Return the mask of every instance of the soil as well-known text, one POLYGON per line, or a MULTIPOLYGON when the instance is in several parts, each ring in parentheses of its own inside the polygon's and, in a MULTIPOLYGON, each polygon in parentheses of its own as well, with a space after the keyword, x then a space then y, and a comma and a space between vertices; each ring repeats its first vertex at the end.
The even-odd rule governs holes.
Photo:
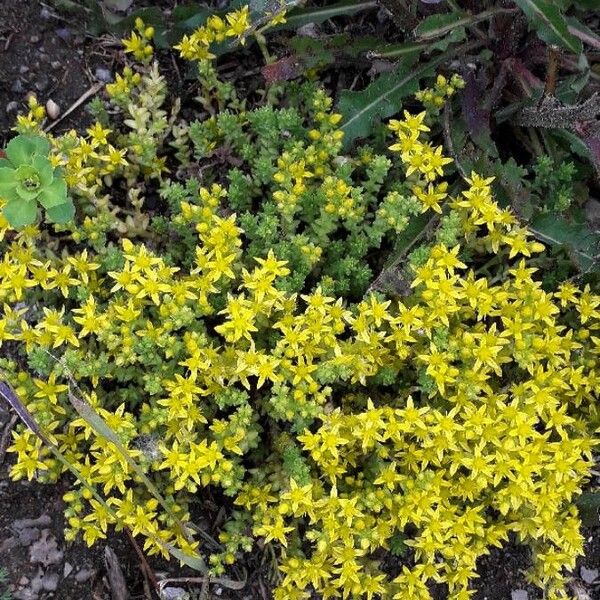
MULTIPOLYGON (((33 93, 43 106, 50 100, 59 106, 59 116, 65 112, 78 98, 99 81, 111 81, 116 52, 111 52, 110 40, 101 41, 86 37, 78 28, 78 23, 59 16, 52 8, 35 0, 0 0, 0 147, 10 136, 10 128, 14 125, 16 114, 27 109, 27 97, 33 93)), ((83 106, 62 121, 56 131, 85 125, 86 114, 83 106)))
MULTIPOLYGON (((10 458, 2 462, 2 445, 0 441, 0 568, 8 572, 7 589, 15 600, 108 600, 121 598, 110 580, 105 561, 105 549, 109 548, 116 554, 130 598, 153 598, 134 548, 124 533, 113 534, 90 549, 82 541, 66 542, 63 533, 65 524, 63 495, 68 488, 68 481, 52 486, 23 481, 15 482, 8 478, 10 458)), ((59 105, 61 115, 88 90, 100 81, 110 81, 120 62, 120 55, 115 40, 87 37, 77 23, 66 19, 38 0, 0 0, 0 148, 7 141, 17 113, 26 109, 28 95, 33 93, 43 105, 50 100, 59 105)), ((477 600, 533 600, 543 596, 528 584, 523 573, 529 562, 528 552, 514 543, 495 551, 480 561, 477 600)), ((573 594, 580 599, 600 599, 600 527, 587 531, 586 554, 580 560, 571 583, 573 594)), ((246 566, 249 582, 241 592, 232 592, 212 585, 207 597, 228 600, 254 600, 271 598, 262 553, 256 553, 246 566)), ((73 127, 80 130, 85 127, 88 118, 83 104, 56 125, 56 132, 73 127)), ((176 565, 150 560, 152 570, 175 578, 193 574, 180 571, 176 565)), ((0 405, 0 440, 9 427, 11 417, 5 406, 0 405)), ((441 600, 446 596, 442 590, 435 595, 441 600)), ((0 582, 0 598, 5 590, 0 582)))

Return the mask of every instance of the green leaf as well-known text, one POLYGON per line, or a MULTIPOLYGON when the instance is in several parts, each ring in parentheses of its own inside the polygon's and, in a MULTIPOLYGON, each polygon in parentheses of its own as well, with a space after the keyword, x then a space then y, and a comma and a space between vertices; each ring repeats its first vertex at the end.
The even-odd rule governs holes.
POLYGON ((51 207, 46 210, 46 215, 49 221, 58 224, 64 224, 72 220, 75 214, 75 208, 73 202, 69 199, 67 202, 51 207))
POLYGON ((378 7, 378 3, 372 0, 359 2, 354 0, 350 0, 327 6, 296 9, 290 11, 286 18, 286 23, 276 28, 279 29, 294 29, 310 23, 318 24, 337 16, 352 16, 368 9, 373 9, 378 7))
POLYGON ((36 169, 38 175, 42 186, 47 186, 51 184, 54 178, 54 168, 47 157, 48 156, 36 154, 33 158, 32 162, 32 166, 36 169))
POLYGON ((534 235, 543 242, 556 246, 564 246, 577 266, 584 272, 588 272, 597 261, 600 254, 600 234, 590 230, 585 222, 567 221, 564 217, 551 213, 537 215, 530 224, 529 228, 534 235))
POLYGON ((600 525, 600 515, 599 511, 600 507, 600 493, 596 492, 588 492, 580 495, 575 501, 576 504, 579 510, 579 515, 584 526, 589 527, 595 527, 600 525))
POLYGON ((432 15, 426 18, 415 28, 414 33, 416 39, 420 41, 429 40, 445 35, 460 27, 470 26, 493 17, 495 15, 512 12, 513 10, 501 7, 498 7, 473 15, 460 11, 432 15))
POLYGON ((342 92, 338 105, 338 109, 344 117, 344 122, 342 129, 345 133, 344 143, 346 147, 354 140, 359 137, 367 137, 371 131, 376 121, 389 117, 398 112, 401 108, 403 98, 414 95, 418 91, 420 79, 433 73, 436 67, 448 58, 447 54, 443 54, 415 69, 402 65, 398 66, 394 71, 380 75, 364 90, 356 92, 346 90, 342 92))
POLYGON ((167 32, 166 37, 170 44, 173 45, 180 41, 184 34, 189 34, 199 27, 205 24, 208 17, 212 14, 220 14, 216 11, 212 11, 206 8, 193 5, 194 6, 179 6, 175 7, 172 13, 173 26, 167 32))
POLYGON ((456 12, 436 14, 426 17, 414 30, 415 39, 422 41, 432 39, 444 35, 453 29, 470 21, 469 17, 465 12, 456 12))
POLYGON ((15 169, 7 166, 0 167, 0 197, 9 200, 16 198, 15 190, 17 183, 15 169))
POLYGON ((50 145, 47 139, 39 136, 27 135, 19 135, 11 140, 6 147, 6 155, 13 165, 17 166, 31 163, 32 157, 36 154, 44 156, 48 155, 50 149, 50 145))
POLYGON ((64 179, 58 178, 53 181, 50 185, 44 187, 41 191, 37 199, 44 208, 49 209, 60 206, 64 204, 68 204, 67 199, 67 187, 64 179))
POLYGON ((583 42, 597 49, 600 49, 600 37, 591 29, 582 23, 575 17, 568 17, 567 20, 569 32, 583 42))
POLYGON ((369 57, 373 58, 393 60, 409 58, 416 56, 421 52, 429 48, 429 44, 425 43, 417 43, 403 42, 403 43, 374 46, 369 53, 369 57))
POLYGON ((567 22, 557 6, 553 3, 546 0, 515 0, 516 4, 519 6, 526 16, 532 27, 536 30, 538 37, 547 43, 560 46, 576 54, 580 54, 583 51, 582 42, 569 32, 568 26, 567 22))
POLYGON ((34 200, 26 201, 20 200, 11 200, 3 207, 3 213, 11 226, 17 229, 20 229, 35 222, 37 218, 37 202, 34 200))

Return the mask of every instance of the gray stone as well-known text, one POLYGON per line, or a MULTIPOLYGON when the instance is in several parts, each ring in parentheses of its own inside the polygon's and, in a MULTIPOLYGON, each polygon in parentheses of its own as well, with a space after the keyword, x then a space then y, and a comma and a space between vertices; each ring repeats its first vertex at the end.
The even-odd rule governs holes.
POLYGON ((47 89, 49 85, 49 79, 44 73, 40 74, 37 80, 34 84, 35 89, 40 92, 41 92, 47 89))
POLYGON ((188 595, 185 589, 177 587, 166 587, 162 589, 161 600, 187 600, 188 595))
POLYGON ((83 583, 87 581, 94 576, 95 572, 93 569, 81 568, 74 576, 75 580, 79 583, 83 583))
POLYGON ((46 573, 43 578, 42 583, 43 589, 50 592, 56 591, 58 586, 59 578, 58 574, 54 573, 46 573))
POLYGON ((103 67, 97 67, 94 74, 97 79, 103 82, 107 83, 112 81, 113 77, 109 69, 107 69, 103 67))
POLYGON ((513 590, 511 593, 511 600, 528 600, 528 593, 526 590, 520 589, 516 589, 518 590, 513 590))
POLYGON ((29 528, 24 528, 20 530, 18 535, 19 543, 23 546, 28 546, 32 543, 36 541, 40 538, 40 530, 36 527, 29 528))
POLYGON ((49 526, 52 522, 51 517, 46 514, 42 514, 40 517, 33 519, 28 518, 16 520, 12 523, 12 528, 17 530, 30 527, 45 527, 49 526))
POLYGON ((597 579, 599 574, 599 570, 595 568, 589 569, 583 565, 580 569, 580 576, 583 581, 589 584, 591 584, 597 579))
POLYGON ((15 93, 22 93, 24 90, 23 82, 19 79, 16 79, 13 83, 11 87, 11 91, 15 93))
POLYGON ((64 556, 63 552, 58 549, 58 545, 55 537, 54 537, 49 529, 42 530, 40 539, 31 545, 30 550, 30 560, 34 563, 40 563, 46 566, 54 564, 59 564, 64 556))

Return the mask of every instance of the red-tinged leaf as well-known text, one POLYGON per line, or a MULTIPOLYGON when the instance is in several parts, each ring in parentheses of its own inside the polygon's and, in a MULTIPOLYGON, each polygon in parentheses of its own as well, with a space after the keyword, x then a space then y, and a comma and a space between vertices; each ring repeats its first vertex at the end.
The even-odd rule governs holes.
POLYGON ((528 96, 531 96, 537 90, 543 88, 544 84, 542 80, 535 75, 524 65, 522 61, 515 59, 512 64, 512 71, 515 76, 528 96))
POLYGON ((270 85, 276 82, 293 80, 302 73, 302 65, 296 56, 288 56, 278 60, 274 63, 264 66, 261 70, 263 76, 267 84, 270 85))
POLYGON ((482 148, 495 154, 495 149, 494 144, 491 138, 490 117, 490 111, 484 101, 484 95, 485 87, 477 78, 473 71, 469 71, 465 78, 465 86, 461 94, 461 101, 463 114, 470 136, 476 144, 482 148))

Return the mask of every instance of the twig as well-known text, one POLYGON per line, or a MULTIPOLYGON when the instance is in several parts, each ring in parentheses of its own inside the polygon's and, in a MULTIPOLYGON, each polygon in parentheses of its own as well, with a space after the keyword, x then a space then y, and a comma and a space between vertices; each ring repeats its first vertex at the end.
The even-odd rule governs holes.
POLYGON ((560 55, 560 51, 557 46, 551 45, 548 49, 548 62, 544 92, 545 95, 554 96, 556 91, 558 70, 560 55))
POLYGON ((144 554, 127 526, 124 530, 130 542, 134 548, 139 559, 142 571, 144 575, 150 582, 155 592, 160 596, 160 585, 144 554))
POLYGON ((4 461, 7 449, 10 442, 11 432, 18 420, 18 415, 12 415, 11 419, 6 425, 0 439, 0 465, 2 465, 4 461))
POLYGON ((217 584, 232 590, 242 590, 246 585, 246 580, 242 581, 237 581, 226 578, 205 576, 206 577, 194 577, 172 578, 166 578, 161 580, 158 584, 159 593, 163 591, 164 587, 171 583, 190 584, 217 584))
POLYGON ((460 161, 457 153, 456 153, 452 139, 450 127, 450 108, 449 103, 446 103, 443 111, 443 133, 446 144, 459 172, 463 178, 467 178, 468 175, 460 161))
POLYGON ((89 98, 99 92, 103 88, 105 84, 100 82, 95 84, 86 91, 57 119, 44 128, 44 131, 48 132, 52 129, 65 118, 75 110, 89 98))

